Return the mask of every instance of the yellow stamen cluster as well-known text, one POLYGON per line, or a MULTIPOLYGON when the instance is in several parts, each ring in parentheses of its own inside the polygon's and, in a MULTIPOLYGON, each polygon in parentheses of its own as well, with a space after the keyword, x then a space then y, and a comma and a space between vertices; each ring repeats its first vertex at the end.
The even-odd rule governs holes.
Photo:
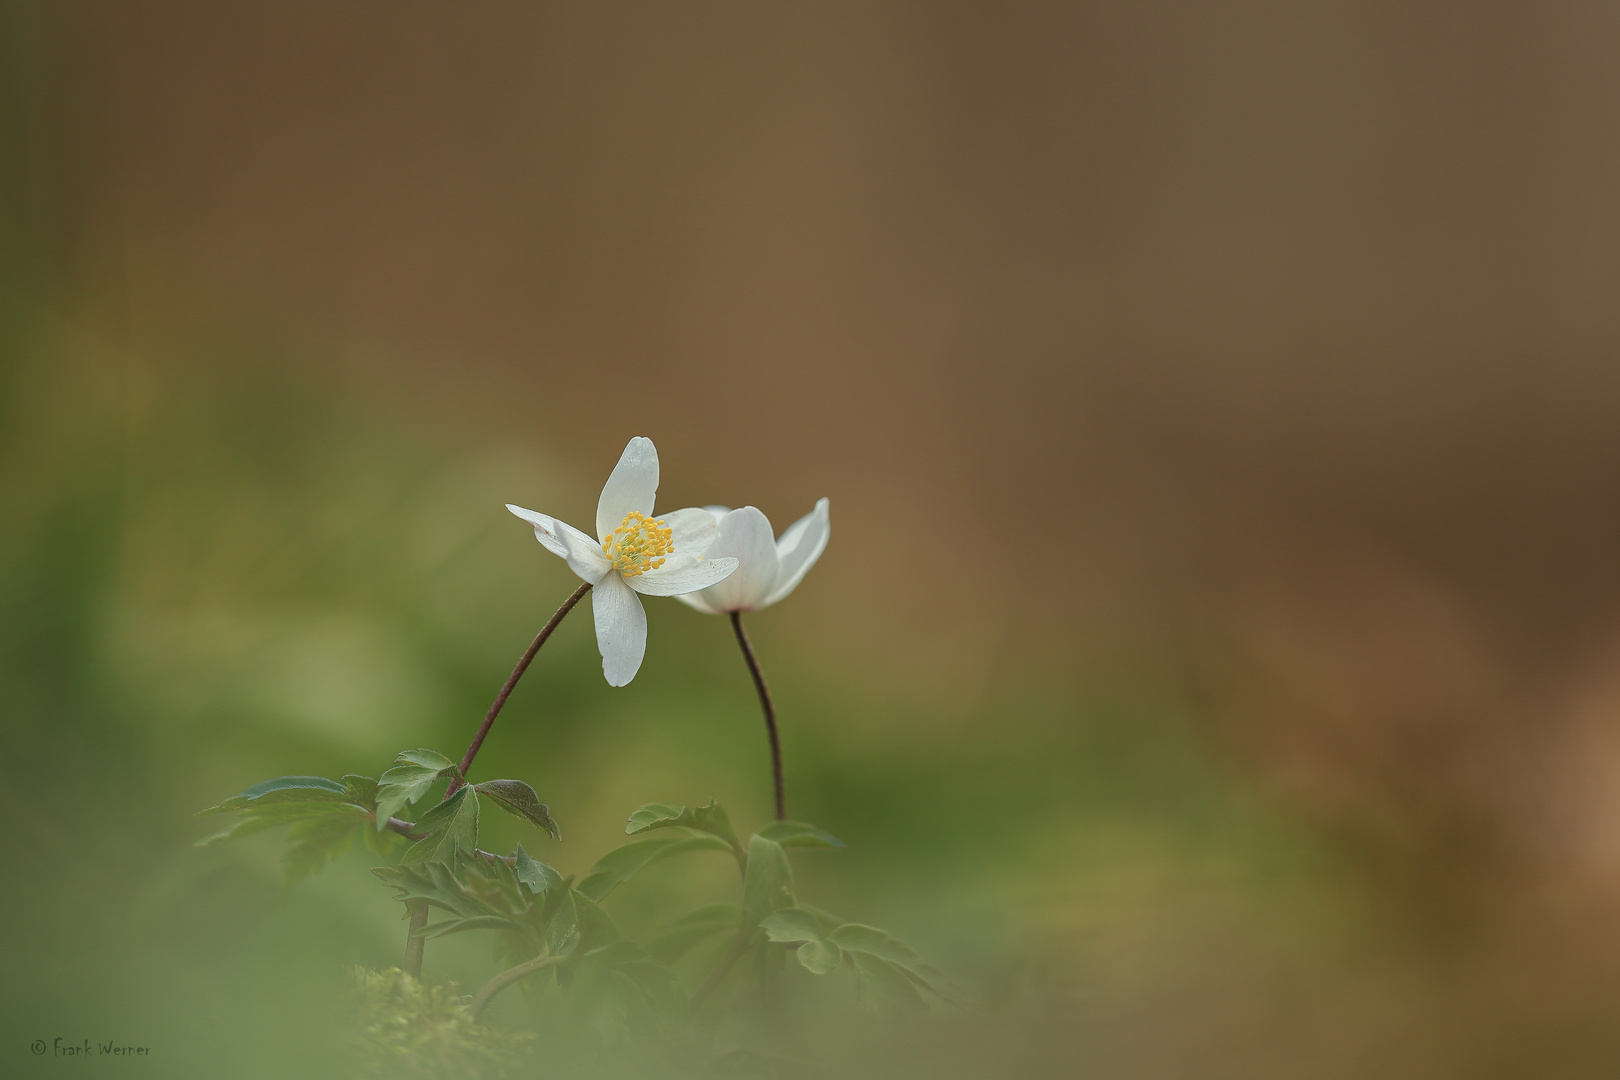
POLYGON ((633 577, 658 568, 665 562, 665 556, 673 552, 672 531, 662 519, 649 518, 636 511, 630 511, 608 539, 602 540, 602 550, 612 563, 613 569, 625 576, 633 577))

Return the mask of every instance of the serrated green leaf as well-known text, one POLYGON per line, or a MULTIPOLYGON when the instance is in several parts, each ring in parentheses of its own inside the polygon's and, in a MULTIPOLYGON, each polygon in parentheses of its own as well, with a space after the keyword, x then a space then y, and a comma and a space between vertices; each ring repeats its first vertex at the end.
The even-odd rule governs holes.
POLYGON ((598 902, 654 861, 672 855, 701 850, 731 850, 721 837, 683 829, 678 832, 665 833, 644 838, 621 846, 603 856, 579 886, 579 891, 598 902))
POLYGON ((396 814, 408 803, 415 803, 439 779, 447 777, 460 778, 459 770, 455 763, 434 751, 425 748, 399 753, 394 766, 382 774, 375 804, 378 830, 386 828, 388 819, 396 814))
POLYGON ((846 846, 842 841, 830 834, 810 824, 794 821, 777 821, 759 830, 758 834, 779 843, 785 847, 807 847, 842 848, 846 846))
POLYGON ((285 776, 257 783, 243 790, 241 797, 254 799, 274 791, 292 789, 302 789, 323 790, 342 795, 347 793, 344 785, 323 777, 309 776, 285 776))
POLYGON ((544 830, 555 840, 560 839, 560 830, 550 815, 548 807, 539 801, 538 795, 530 785, 519 780, 499 779, 474 785, 475 789, 492 800, 501 808, 514 815, 525 819, 544 830))
POLYGON ((472 930, 491 930, 511 932, 526 932, 528 928, 517 922, 502 916, 475 916, 466 918, 451 919, 428 925, 420 932, 420 936, 429 938, 440 937, 472 930))
POLYGON ((690 828, 722 838, 732 848, 740 853, 742 847, 724 809, 712 799, 709 804, 699 807, 676 807, 665 804, 646 804, 630 816, 625 831, 628 836, 658 828, 673 827, 690 828))
POLYGON ((403 855, 402 865, 416 866, 431 863, 453 865, 460 856, 473 854, 477 848, 479 813, 479 798, 471 787, 463 787, 448 799, 434 806, 415 824, 416 831, 424 836, 403 855))
POLYGON ((512 868, 517 880, 528 886, 533 893, 538 894, 545 893, 562 882, 562 877, 554 868, 529 856, 519 843, 516 848, 514 864, 512 868))
POLYGON ((744 882, 744 901, 745 921, 749 927, 757 926, 766 917, 776 911, 794 906, 791 867, 781 844, 755 833, 750 839, 744 882))
POLYGON ((717 903, 697 909, 659 929, 646 942, 645 947, 649 955, 665 964, 673 964, 700 942, 720 933, 737 931, 741 916, 741 908, 735 904, 717 903))
POLYGON ((347 807, 348 813, 328 814, 295 823, 288 834, 288 847, 283 859, 286 883, 291 885, 323 868, 327 862, 339 855, 351 845, 355 833, 370 816, 358 807, 347 807))

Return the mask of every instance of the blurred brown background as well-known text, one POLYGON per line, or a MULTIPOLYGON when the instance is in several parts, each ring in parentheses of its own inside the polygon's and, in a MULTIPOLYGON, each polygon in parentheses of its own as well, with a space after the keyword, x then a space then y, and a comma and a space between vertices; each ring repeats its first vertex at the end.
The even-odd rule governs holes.
MULTIPOLYGON (((777 638, 812 652, 822 680, 919 710, 869 747, 1032 738, 987 699, 1022 691, 1055 695, 1096 671, 1130 670, 1187 704, 1193 734, 1241 789, 1278 800, 1355 868, 1327 897, 1374 896, 1377 961, 1303 960, 1255 975, 1241 946, 1190 977, 1137 964, 1105 975, 1096 958, 1119 946, 1058 883, 1050 922, 1077 939, 1081 988, 1037 1028, 1052 1045, 1021 1067, 1066 1071, 1071 1034, 1099 1076, 1613 1075, 1620 986, 1620 345, 1620 7, 1596 3, 559 5, 155 3, 17 7, 8 26, 14 87, 13 239, 33 253, 18 288, 101 374, 89 379, 136 431, 155 400, 270 366, 337 411, 336 426, 382 422, 438 455, 538 455, 572 478, 560 515, 586 522, 597 478, 633 433, 656 439, 667 476, 659 504, 754 502, 781 527, 830 495, 835 538, 777 638)), ((56 424, 13 391, 41 440, 56 424)))

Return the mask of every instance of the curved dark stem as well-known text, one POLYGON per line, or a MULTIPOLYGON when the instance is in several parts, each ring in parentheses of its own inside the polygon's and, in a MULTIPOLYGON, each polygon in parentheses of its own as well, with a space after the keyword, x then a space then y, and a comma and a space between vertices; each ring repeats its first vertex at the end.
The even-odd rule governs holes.
POLYGON ((490 1000, 503 989, 532 973, 562 962, 563 957, 543 956, 517 965, 498 974, 482 987, 474 997, 470 1007, 471 1016, 476 1020, 490 1000))
MULTIPOLYGON (((541 647, 558 625, 592 586, 587 582, 581 584, 558 609, 523 655, 497 695, 480 727, 471 742, 459 765, 461 776, 466 776, 484 740, 510 694, 541 647)), ((444 798, 449 798, 464 782, 454 778, 446 790, 444 798)))
MULTIPOLYGON (((587 582, 580 585, 556 611, 521 658, 500 690, 459 765, 460 775, 465 777, 495 720, 513 689, 541 647, 562 620, 592 586, 587 582)), ((420 978, 425 941, 420 933, 427 923, 427 906, 412 907, 403 970, 414 977, 420 978)), ((463 785, 464 781, 453 777, 444 794, 446 800, 463 785)), ((402 831, 391 820, 388 826, 410 837, 409 825, 402 831)))
POLYGON ((775 799, 775 812, 777 820, 785 820, 785 802, 782 759, 779 734, 773 702, 762 672, 741 619, 741 612, 734 611, 730 613, 731 623, 756 687, 764 714, 771 749, 775 799))

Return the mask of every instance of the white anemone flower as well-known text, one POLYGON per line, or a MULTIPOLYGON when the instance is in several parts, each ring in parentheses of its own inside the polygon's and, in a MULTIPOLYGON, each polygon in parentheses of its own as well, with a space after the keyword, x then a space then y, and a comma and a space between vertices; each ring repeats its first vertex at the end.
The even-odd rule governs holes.
POLYGON ((706 550, 718 534, 716 517, 703 508, 684 508, 655 519, 652 514, 659 475, 657 452, 649 438, 632 437, 601 492, 596 515, 597 540, 557 519, 510 504, 507 509, 533 526, 537 540, 549 551, 565 559, 570 569, 590 585, 596 636, 607 682, 614 686, 628 685, 639 669, 646 651, 647 618, 638 595, 675 596, 714 586, 738 568, 739 559, 706 557, 706 550))
POLYGON ((752 505, 733 510, 720 506, 705 507, 717 524, 717 535, 705 553, 706 559, 733 558, 741 563, 736 572, 717 584, 676 598, 697 610, 712 614, 759 610, 776 603, 792 592, 823 553, 830 534, 829 499, 821 498, 812 511, 787 528, 780 537, 773 540, 772 526, 764 514, 752 505))

